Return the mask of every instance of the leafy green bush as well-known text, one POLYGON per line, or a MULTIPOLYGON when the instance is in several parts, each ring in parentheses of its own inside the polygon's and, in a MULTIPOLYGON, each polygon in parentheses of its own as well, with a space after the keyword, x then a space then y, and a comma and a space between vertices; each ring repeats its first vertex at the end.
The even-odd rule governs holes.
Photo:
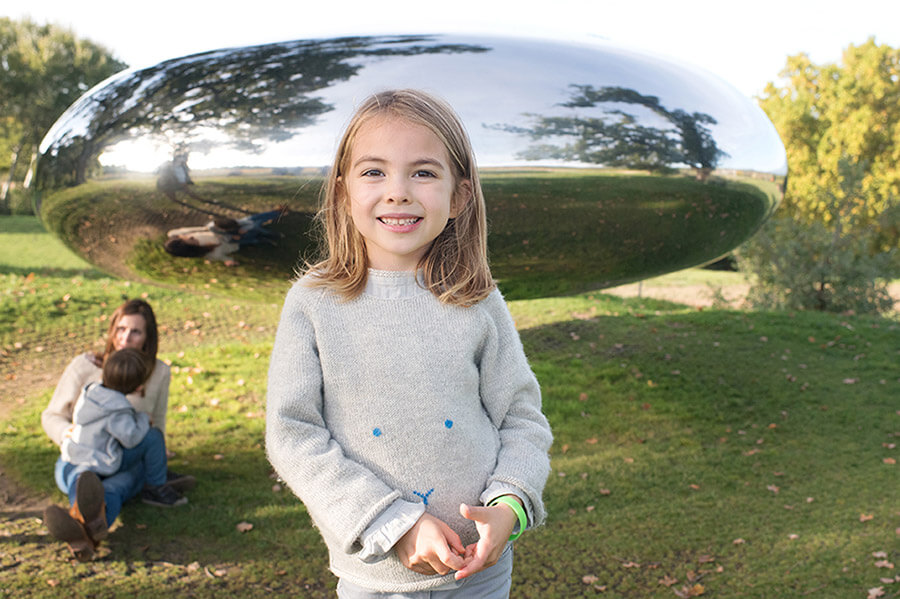
POLYGON ((779 217, 769 221, 738 253, 740 268, 751 274, 752 284, 747 299, 754 308, 814 310, 833 312, 884 313, 893 308, 893 300, 888 291, 888 283, 894 268, 893 256, 897 251, 870 253, 873 231, 866 229, 848 234, 839 235, 817 222, 806 224, 787 217, 779 217))
POLYGON ((824 207, 824 216, 807 219, 787 215, 783 212, 769 220, 737 253, 740 269, 750 274, 752 284, 747 300, 751 306, 764 309, 815 310, 832 312, 883 313, 892 309, 894 303, 888 291, 888 282, 900 274, 897 247, 886 247, 878 229, 870 225, 870 216, 861 183, 865 175, 865 165, 847 160, 841 164, 841 190, 820 192, 819 204, 824 207))

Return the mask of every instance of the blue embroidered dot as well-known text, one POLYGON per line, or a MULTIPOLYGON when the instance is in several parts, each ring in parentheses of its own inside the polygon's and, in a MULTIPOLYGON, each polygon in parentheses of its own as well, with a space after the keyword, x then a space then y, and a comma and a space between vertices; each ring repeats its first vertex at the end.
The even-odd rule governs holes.
POLYGON ((377 428, 373 429, 373 435, 376 437, 380 437, 382 433, 381 429, 376 427, 377 428))
POLYGON ((417 491, 413 491, 413 494, 422 498, 425 505, 427 506, 428 504, 428 497, 434 492, 434 488, 431 488, 429 491, 423 494, 423 493, 417 491))
POLYGON ((449 420, 446 420, 444 424, 446 428, 450 429, 453 425, 453 421, 448 419, 449 420))

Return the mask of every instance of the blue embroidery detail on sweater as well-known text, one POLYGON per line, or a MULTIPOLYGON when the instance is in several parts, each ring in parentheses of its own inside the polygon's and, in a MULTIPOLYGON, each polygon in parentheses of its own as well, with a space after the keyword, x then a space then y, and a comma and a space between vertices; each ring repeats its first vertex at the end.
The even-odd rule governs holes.
POLYGON ((425 505, 427 506, 428 504, 428 497, 433 493, 434 489, 434 487, 424 494, 417 491, 413 491, 414 495, 418 496, 422 498, 425 505))
POLYGON ((453 421, 448 419, 449 420, 446 420, 444 424, 446 428, 450 429, 453 425, 453 421))
POLYGON ((382 434, 382 430, 379 428, 377 427, 373 429, 373 435, 376 437, 380 437, 382 434))

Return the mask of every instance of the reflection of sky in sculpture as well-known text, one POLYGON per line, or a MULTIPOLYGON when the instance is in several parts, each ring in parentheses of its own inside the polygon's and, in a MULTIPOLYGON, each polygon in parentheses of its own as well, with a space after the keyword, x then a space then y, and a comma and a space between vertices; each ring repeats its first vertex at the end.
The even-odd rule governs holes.
MULTIPOLYGON (((374 82, 390 82, 390 87, 414 87, 433 91, 446 98, 457 110, 469 129, 481 166, 587 166, 554 160, 528 161, 515 157, 527 141, 517 135, 491 128, 498 124, 527 127, 529 114, 596 116, 601 109, 575 109, 559 106, 568 99, 572 85, 615 85, 658 97, 663 106, 710 114, 718 123, 711 126, 718 147, 726 153, 718 167, 785 174, 786 163, 778 136, 761 111, 728 85, 711 76, 656 59, 602 45, 576 45, 497 38, 432 37, 430 44, 453 43, 489 47, 489 61, 479 53, 421 54, 406 56, 355 56, 345 59, 359 69, 356 74, 312 93, 329 106, 352 107, 375 90, 374 82)), ((292 130, 299 134, 282 141, 256 139, 264 151, 250 152, 235 148, 224 132, 200 125, 190 133, 193 140, 203 140, 202 147, 192 147, 191 166, 194 170, 218 167, 256 166, 271 167, 322 166, 331 162, 337 136, 349 118, 346 110, 332 110, 316 116, 314 124, 292 130)), ((154 135, 127 136, 105 147, 100 157, 101 165, 124 166, 132 171, 151 172, 170 157, 176 139, 158 132, 154 135)), ((75 105, 68 114, 69 137, 85 132, 83 113, 89 113, 94 107, 75 105)), ((154 77, 142 83, 129 100, 134 103, 149 86, 180 63, 196 59, 189 57, 162 64, 154 77)), ((197 100, 187 93, 176 105, 175 118, 191 118, 186 108, 197 100)), ((660 119, 639 106, 630 109, 644 121, 664 126, 660 119)), ((207 60, 230 53, 225 50, 202 56, 207 60)), ((406 42, 382 44, 390 48, 402 47, 406 42)), ((602 109, 617 108, 609 103, 602 109)), ((267 64, 278 64, 277 57, 267 64)))

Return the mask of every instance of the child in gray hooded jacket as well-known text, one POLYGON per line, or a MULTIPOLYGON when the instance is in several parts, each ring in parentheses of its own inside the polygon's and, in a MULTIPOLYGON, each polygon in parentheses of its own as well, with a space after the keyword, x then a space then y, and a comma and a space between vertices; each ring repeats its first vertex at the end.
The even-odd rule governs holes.
MULTIPOLYGON (((155 505, 168 506, 185 504, 187 500, 166 485, 167 459, 164 438, 159 429, 153 428, 148 414, 136 411, 126 397, 145 382, 151 370, 151 364, 140 350, 126 348, 110 354, 103 366, 102 383, 91 383, 85 386, 74 407, 72 432, 65 437, 60 447, 63 460, 76 466, 78 472, 92 471, 101 477, 111 476, 124 468, 131 468, 136 462, 142 462, 145 468, 147 485, 142 493, 143 502, 155 505)), ((69 491, 70 499, 75 497, 75 483, 78 476, 73 476, 69 491)))
MULTIPOLYGON (((145 485, 141 495, 144 502, 160 506, 182 505, 188 500, 166 484, 167 460, 164 436, 159 429, 153 427, 148 414, 136 411, 125 396, 145 384, 153 368, 153 360, 140 350, 125 348, 109 354, 104 362, 101 383, 90 383, 84 387, 73 409, 73 425, 65 431, 61 447, 63 485, 69 497, 70 510, 52 504, 44 510, 44 523, 54 537, 67 543, 71 552, 80 561, 89 561, 115 519, 119 509, 109 505, 121 505, 116 499, 124 495, 116 473, 143 468, 145 485)), ((131 484, 131 477, 126 477, 126 484, 131 484)))

